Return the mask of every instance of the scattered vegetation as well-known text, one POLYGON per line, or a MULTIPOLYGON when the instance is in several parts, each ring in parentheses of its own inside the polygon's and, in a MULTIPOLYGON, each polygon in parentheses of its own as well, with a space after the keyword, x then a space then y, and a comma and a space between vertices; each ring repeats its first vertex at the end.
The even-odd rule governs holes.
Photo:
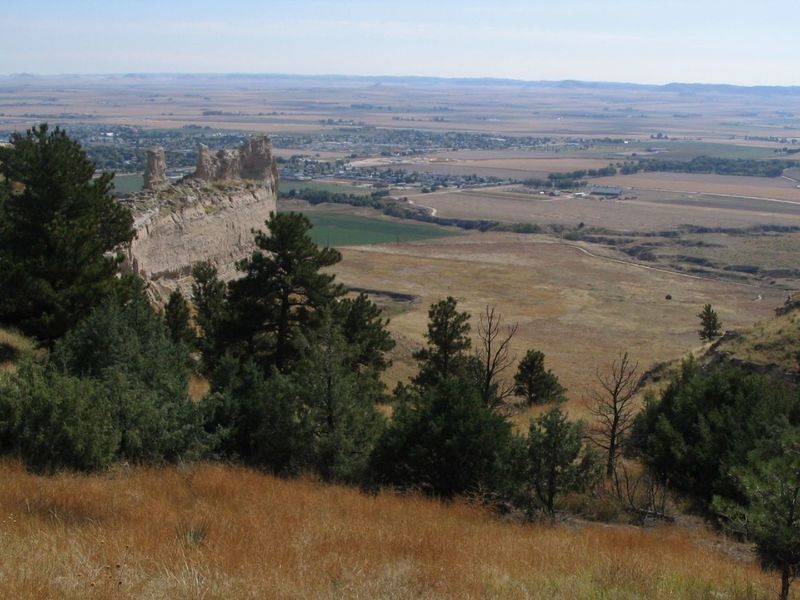
MULTIPOLYGON (((711 521, 746 525, 743 535, 752 536, 765 566, 780 571, 784 598, 798 569, 795 479, 800 402, 797 394, 733 367, 702 368, 690 359, 658 398, 648 397, 644 411, 634 417, 633 400, 639 384, 638 367, 624 352, 598 380, 599 388, 589 409, 597 421, 589 430, 556 406, 531 422, 527 435, 516 432, 510 419, 514 392, 530 405, 561 400, 565 391, 538 351, 528 350, 511 387, 502 377, 515 361, 508 350, 517 325, 506 326, 490 305, 478 319, 476 347, 471 338, 471 318, 451 296, 430 306, 425 346, 414 353, 417 374, 389 394, 381 380, 394 344, 380 309, 364 294, 351 298, 329 269, 342 259, 338 251, 314 242, 308 217, 295 213, 270 214, 266 232, 255 232, 256 251, 236 265, 241 277, 225 283, 209 263, 195 265, 192 298, 195 315, 180 294, 173 294, 162 314, 147 303, 143 281, 118 277, 117 245, 130 240, 130 215, 108 207, 110 177, 89 184, 83 151, 61 133, 42 127, 14 138, 11 154, 3 153, 6 181, 0 201, 0 260, 19 288, 3 298, 3 322, 33 334, 48 345, 48 352, 21 358, 17 370, 0 375, 0 451, 39 473, 109 471, 117 464, 154 465, 210 459, 246 464, 283 476, 308 475, 327 482, 357 485, 377 493, 386 488, 424 494, 452 502, 467 496, 529 519, 558 517, 574 495, 591 495, 606 478, 621 505, 649 515, 664 517, 654 500, 663 488, 684 494, 711 521), (210 379, 210 391, 197 403, 188 398, 189 381, 194 364, 210 379), (42 316, 29 311, 31 289, 52 291, 42 316), (32 206, 42 201, 47 228, 34 224, 32 206), (642 475, 634 482, 625 462, 639 459, 642 475), (52 242, 65 254, 49 264, 52 242), (60 165, 53 176, 42 170, 48 160, 60 165), (87 259, 77 269, 74 257, 83 251, 87 259), (379 408, 392 402, 390 418, 379 408), (637 489, 647 481, 641 502, 637 489)), ((170 528, 184 552, 214 544, 216 512, 201 518, 175 521, 170 528)), ((659 598, 664 589, 712 595, 712 584, 682 583, 641 589, 643 594, 659 598)), ((44 512, 80 521, 81 514, 51 507, 44 512)), ((507 588, 484 573, 479 589, 507 588)), ((756 597, 753 588, 734 588, 739 597, 756 597)), ((237 539, 253 537, 239 525, 237 539)), ((6 490, 0 501, 17 502, 6 490)))

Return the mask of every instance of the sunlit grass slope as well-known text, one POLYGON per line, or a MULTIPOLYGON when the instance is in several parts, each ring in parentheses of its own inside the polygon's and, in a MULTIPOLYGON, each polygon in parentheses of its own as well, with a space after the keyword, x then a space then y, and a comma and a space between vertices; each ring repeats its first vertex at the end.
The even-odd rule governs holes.
POLYGON ((309 481, 286 481, 248 470, 218 465, 121 470, 111 475, 38 477, 27 473, 14 462, 0 462, 0 598, 442 598, 745 599, 768 598, 773 579, 761 573, 753 561, 732 559, 716 549, 724 542, 702 529, 655 528, 651 529, 581 524, 551 526, 511 524, 479 508, 460 503, 446 506, 430 500, 386 494, 368 497, 351 488, 325 486, 309 481))

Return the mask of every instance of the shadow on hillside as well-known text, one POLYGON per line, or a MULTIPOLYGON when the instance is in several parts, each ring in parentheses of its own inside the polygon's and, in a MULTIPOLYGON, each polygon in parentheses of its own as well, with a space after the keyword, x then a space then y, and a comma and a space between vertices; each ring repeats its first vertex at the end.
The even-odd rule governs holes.
POLYGON ((0 363, 10 362, 15 361, 19 358, 20 353, 18 349, 6 343, 0 342, 0 363))

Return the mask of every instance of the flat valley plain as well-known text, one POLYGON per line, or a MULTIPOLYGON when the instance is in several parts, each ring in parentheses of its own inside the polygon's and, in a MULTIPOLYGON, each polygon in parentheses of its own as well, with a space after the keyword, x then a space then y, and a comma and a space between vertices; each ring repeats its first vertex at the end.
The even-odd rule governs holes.
MULTIPOLYGON (((2 487, 0 533, 0 571, 13 574, 0 588, 45 597, 342 597, 611 597, 755 599, 769 597, 775 579, 759 570, 752 554, 700 526, 665 526, 652 530, 580 523, 555 528, 506 523, 464 504, 449 506, 388 494, 369 499, 353 490, 271 479, 240 468, 204 465, 163 469, 128 469, 96 477, 34 477, 15 464, 0 463, 1 474, 13 485, 2 487)), ((402 224, 369 209, 292 204, 335 233, 344 260, 333 269, 339 281, 370 293, 386 310, 397 345, 386 383, 405 381, 415 372, 411 353, 423 343, 429 304, 451 294, 475 319, 487 305, 494 305, 506 322, 520 324, 512 349, 519 358, 529 347, 541 350, 568 390, 567 410, 574 416, 588 416, 583 399, 596 373, 620 352, 628 350, 643 370, 700 349, 697 314, 704 303, 713 303, 726 329, 743 328, 768 318, 800 281, 800 197, 800 167, 785 171, 788 179, 649 173, 593 181, 623 187, 621 198, 541 194, 520 184, 425 192, 412 188, 391 190, 437 216, 542 225, 545 234, 447 231, 448 236, 410 241, 401 238, 402 224)), ((204 128, 275 135, 282 160, 298 153, 312 160, 349 160, 353 166, 516 179, 543 178, 554 172, 597 168, 638 158, 690 159, 702 155, 729 158, 797 160, 800 134, 800 92, 730 89, 714 86, 644 86, 377 78, 120 75, 89 77, 0 77, 0 131, 23 130, 43 120, 70 128, 123 125, 151 129, 204 128), (479 136, 483 148, 459 147, 458 136, 479 136), (443 142, 416 150, 418 131, 443 142), (403 140, 403 152, 383 141, 385 131, 403 140)), ((283 185, 360 193, 361 186, 343 176, 336 181, 287 182, 283 185)))
POLYGON ((546 353, 548 364, 568 387, 569 406, 581 415, 586 388, 591 386, 596 368, 605 369, 612 358, 627 350, 645 370, 657 362, 670 361, 698 345, 696 312, 707 302, 715 304, 725 328, 743 327, 771 316, 774 308, 786 298, 783 291, 665 271, 632 262, 609 251, 598 255, 590 245, 565 243, 554 237, 489 233, 472 233, 464 235, 409 243, 342 248, 344 260, 334 268, 340 282, 353 286, 415 297, 414 301, 400 301, 404 308, 392 317, 390 327, 398 343, 389 380, 403 381, 415 371, 410 352, 422 346, 429 304, 450 294, 459 300, 460 306, 472 314, 474 327, 479 314, 488 304, 496 307, 507 323, 519 323, 519 329, 511 347, 520 358, 529 347, 546 353))

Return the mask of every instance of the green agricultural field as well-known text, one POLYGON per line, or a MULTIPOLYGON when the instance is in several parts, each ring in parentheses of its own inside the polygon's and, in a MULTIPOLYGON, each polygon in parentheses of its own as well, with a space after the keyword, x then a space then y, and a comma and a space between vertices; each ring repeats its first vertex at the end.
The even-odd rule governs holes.
POLYGON ((403 222, 346 215, 310 212, 305 214, 313 224, 312 236, 317 244, 329 246, 340 246, 363 245, 397 242, 403 242, 457 235, 458 233, 449 229, 435 225, 420 223, 403 222))
POLYGON ((124 174, 114 176, 114 186, 117 191, 125 193, 142 191, 143 186, 143 176, 140 174, 124 174))
POLYGON ((374 190, 370 188, 366 188, 330 181, 321 181, 281 181, 279 185, 279 190, 282 195, 293 190, 301 191, 308 189, 318 191, 324 191, 334 193, 347 193, 368 195, 374 190))

